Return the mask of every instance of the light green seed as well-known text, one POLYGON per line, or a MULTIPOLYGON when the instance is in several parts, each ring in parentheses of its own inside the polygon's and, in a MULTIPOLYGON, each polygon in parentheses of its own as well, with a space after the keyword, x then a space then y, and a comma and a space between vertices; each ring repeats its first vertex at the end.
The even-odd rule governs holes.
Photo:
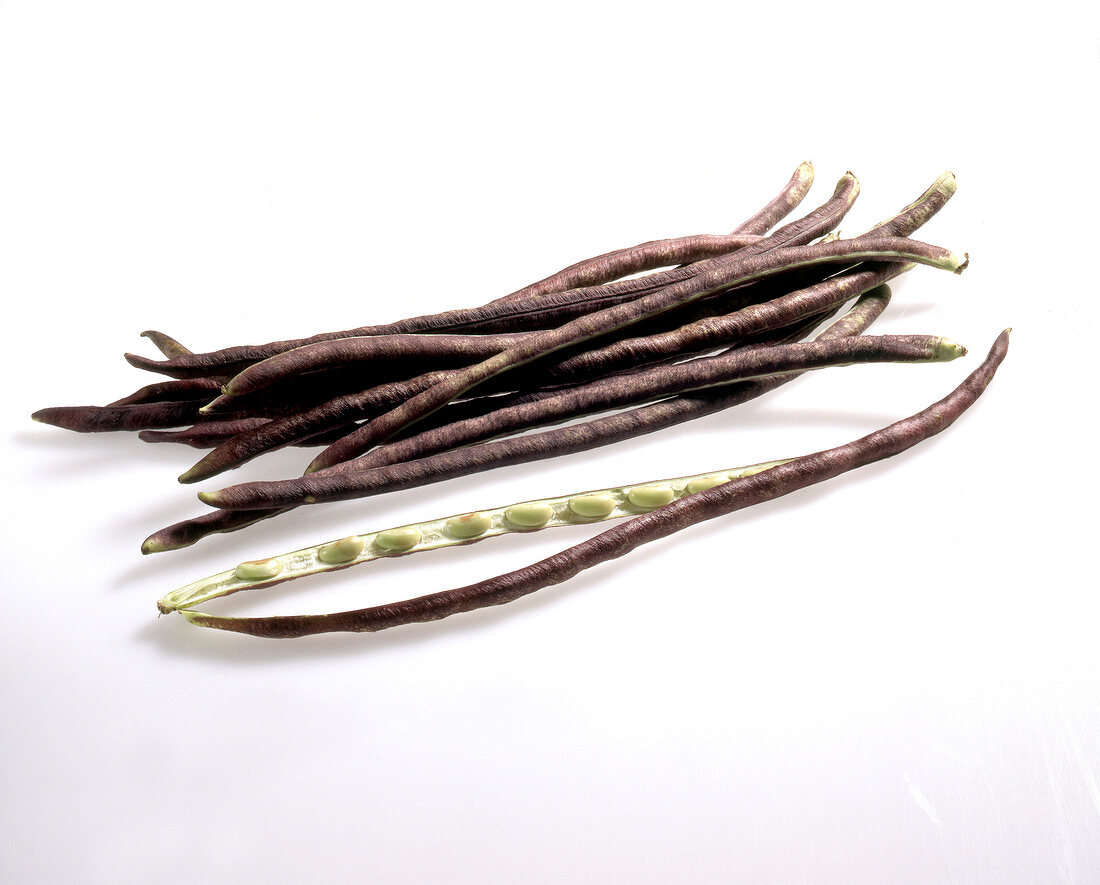
POLYGON ((631 488, 627 493, 628 501, 634 506, 645 509, 654 509, 666 505, 673 500, 675 494, 672 486, 660 485, 647 485, 631 488))
POLYGON ((242 580, 258 580, 273 577, 279 574, 283 568, 282 562, 276 558, 242 562, 234 569, 234 576, 242 580))
POLYGON ((467 539, 477 537, 485 533, 491 527, 491 517, 485 512, 467 514, 450 518, 445 522, 445 530, 450 536, 460 539, 467 539))
POLYGON ((382 549, 389 551, 401 551, 408 550, 417 545, 421 539, 420 530, 414 526, 384 530, 376 535, 375 544, 382 549))
POLYGON ((363 538, 359 536, 350 536, 343 539, 326 544, 318 549, 317 558, 322 562, 329 564, 337 564, 349 562, 357 558, 362 552, 365 546, 363 538))
POLYGON ((587 495, 576 496, 570 499, 568 504, 570 511, 579 516, 589 518, 602 518, 607 516, 614 510, 616 503, 613 497, 608 494, 591 494, 587 495))
POLYGON ((521 528, 533 528, 540 527, 548 523, 554 514, 551 506, 544 502, 530 502, 513 505, 505 511, 505 518, 511 524, 521 528))
POLYGON ((725 483, 729 480, 729 476, 722 474, 715 474, 691 480, 685 487, 685 492, 690 494, 706 490, 725 483))

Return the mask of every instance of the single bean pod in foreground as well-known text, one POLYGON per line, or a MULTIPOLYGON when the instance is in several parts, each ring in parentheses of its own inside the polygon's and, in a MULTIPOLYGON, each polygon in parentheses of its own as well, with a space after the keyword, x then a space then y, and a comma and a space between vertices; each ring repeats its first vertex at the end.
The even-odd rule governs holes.
MULTIPOLYGON (((530 566, 457 589, 363 609, 318 615, 253 617, 217 616, 184 609, 182 613, 191 624, 270 638, 291 638, 326 632, 373 632, 412 623, 437 620, 459 613, 510 602, 541 589, 567 580, 585 569, 622 556, 642 544, 661 539, 691 525, 785 495, 902 452, 950 427, 985 391, 1008 351, 1009 329, 996 339, 984 362, 944 399, 913 415, 845 445, 785 461, 684 496, 530 566)), ((526 510, 518 518, 549 522, 553 509, 534 504, 529 514, 526 510)), ((411 527, 394 540, 410 551, 417 543, 420 534, 411 527)), ((262 579, 266 561, 238 577, 262 579)), ((602 506, 616 503, 608 495, 602 506)))

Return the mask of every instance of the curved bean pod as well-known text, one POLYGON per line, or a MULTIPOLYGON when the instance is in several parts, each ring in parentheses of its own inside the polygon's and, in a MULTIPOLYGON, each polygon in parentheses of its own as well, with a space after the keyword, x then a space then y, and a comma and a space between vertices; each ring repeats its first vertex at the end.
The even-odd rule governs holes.
POLYGON ((762 235, 785 217, 799 205, 810 189, 814 176, 812 164, 808 161, 799 165, 783 190, 760 211, 740 225, 729 235, 689 237, 648 242, 626 249, 619 250, 574 264, 548 277, 490 303, 509 301, 608 282, 632 274, 678 264, 686 264, 727 253, 751 244, 750 235, 762 235))
POLYGON ((709 235, 696 235, 651 241, 584 260, 489 303, 493 304, 519 300, 578 288, 598 285, 616 280, 629 275, 675 265, 688 264, 728 254, 758 242, 759 236, 736 232, 731 234, 709 235))
POLYGON ((178 402, 196 400, 207 402, 221 387, 216 380, 204 378, 194 378, 192 379, 173 379, 144 386, 131 394, 107 404, 108 408, 154 402, 178 402))
MULTIPOLYGON (((420 522, 414 526, 418 540, 411 548, 399 552, 405 554, 469 544, 508 534, 571 525, 594 523, 636 515, 654 508, 656 500, 667 502, 699 490, 714 480, 725 481, 765 470, 781 462, 772 461, 745 467, 727 468, 686 476, 589 491, 420 522), (546 522, 531 526, 518 525, 510 517, 519 509, 540 509, 551 513, 546 522)), ((377 538, 400 529, 388 529, 381 532, 370 532, 316 545, 266 560, 270 574, 253 577, 241 575, 238 567, 189 584, 162 597, 157 604, 160 613, 168 613, 240 591, 272 586, 294 579, 347 568, 395 554, 394 549, 377 543, 377 538)))
POLYGON ((813 163, 806 161, 797 167, 791 178, 783 190, 757 213, 735 228, 733 234, 763 234, 784 218, 799 205, 809 191, 814 179, 813 163))
POLYGON ((175 427, 191 423, 201 418, 200 407, 202 399, 189 402, 143 402, 134 404, 105 407, 89 406, 68 406, 43 408, 31 414, 32 420, 78 432, 96 432, 129 431, 175 427))
MULTIPOLYGON (((245 433, 253 432, 270 423, 270 419, 260 418, 243 418, 245 419, 207 421, 181 430, 146 430, 139 432, 138 436, 142 441, 150 443, 181 443, 199 449, 216 447, 235 437, 245 433)), ((324 446, 330 444, 353 430, 357 425, 354 422, 330 428, 295 440, 290 445, 304 447, 324 446)))
POLYGON ((231 380, 232 396, 241 396, 269 386, 280 379, 315 370, 354 365, 361 367, 376 362, 408 362, 416 366, 439 368, 450 366, 462 366, 485 359, 518 344, 534 333, 520 333, 485 335, 418 335, 404 334, 352 337, 302 346, 251 364, 231 380))
POLYGON ((946 397, 922 411, 847 444, 794 459, 747 477, 741 478, 686 496, 524 568, 456 589, 364 609, 319 615, 238 618, 211 615, 189 610, 182 612, 191 624, 270 638, 291 638, 326 632, 373 632, 401 625, 437 620, 458 613, 506 603, 567 580, 586 569, 624 555, 643 544, 658 540, 692 525, 774 499, 896 455, 949 428, 986 390, 1008 350, 1008 329, 998 337, 984 362, 946 397))
POLYGON ((143 430, 138 433, 139 440, 150 443, 171 443, 176 442, 186 444, 196 448, 207 448, 215 446, 236 435, 255 430, 271 422, 267 418, 241 418, 239 419, 215 420, 206 421, 180 430, 143 430))

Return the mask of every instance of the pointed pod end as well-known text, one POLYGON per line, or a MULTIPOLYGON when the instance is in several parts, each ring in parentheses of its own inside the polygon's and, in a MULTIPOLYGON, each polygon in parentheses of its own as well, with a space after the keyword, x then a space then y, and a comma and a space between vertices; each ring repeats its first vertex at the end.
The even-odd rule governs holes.
POLYGON ((182 484, 188 484, 198 482, 216 475, 206 467, 205 460, 207 459, 203 458, 183 473, 178 476, 178 482, 182 484))
POLYGON ((31 419, 37 422, 65 429, 80 431, 87 429, 89 425, 87 415, 92 409, 83 409, 79 407, 47 407, 36 411, 31 415, 31 419))
POLYGON ((200 407, 199 412, 203 414, 208 414, 217 410, 227 405, 230 401, 231 397, 226 388, 223 388, 223 393, 204 406, 200 407))
MULTIPOLYGON (((238 630, 233 625, 242 620, 238 618, 204 614, 194 609, 176 609, 191 625, 226 630, 238 630)), ((246 632, 239 629, 238 632, 246 632)))
POLYGON ((160 370, 160 361, 155 360, 139 355, 126 352, 123 356, 126 362, 133 367, 144 370, 156 372, 160 370))
POLYGON ((215 491, 213 492, 206 491, 197 493, 198 499, 203 503, 213 507, 219 507, 219 493, 215 491))
POLYGON ((157 537, 155 533, 144 540, 141 546, 141 554, 146 555, 161 552, 171 549, 173 549, 163 544, 157 537))
POLYGON ((941 338, 936 346, 936 361, 949 361, 960 358, 966 355, 968 351, 966 347, 948 338, 941 338))
POLYGON ((963 254, 963 259, 960 263, 956 256, 955 259, 958 264, 954 270, 954 273, 961 274, 969 265, 970 261, 968 252, 963 254))

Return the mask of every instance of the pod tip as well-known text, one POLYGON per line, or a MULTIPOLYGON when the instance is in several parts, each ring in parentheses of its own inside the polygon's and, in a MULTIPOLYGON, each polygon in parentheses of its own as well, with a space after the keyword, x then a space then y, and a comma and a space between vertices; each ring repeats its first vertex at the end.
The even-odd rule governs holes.
POLYGON ((178 476, 177 480, 182 484, 188 484, 198 482, 217 474, 210 471, 205 463, 207 459, 204 457, 197 462, 184 472, 178 476))
POLYGON ((160 362, 137 354, 126 352, 123 355, 125 361, 134 368, 150 371, 160 371, 160 362))
POLYGON ((223 392, 208 403, 198 409, 203 414, 208 414, 226 405, 230 400, 230 396, 227 388, 223 388, 223 392))
POLYGON ((943 361, 948 361, 963 357, 968 352, 966 347, 948 338, 941 338, 939 343, 936 348, 937 359, 943 361))

